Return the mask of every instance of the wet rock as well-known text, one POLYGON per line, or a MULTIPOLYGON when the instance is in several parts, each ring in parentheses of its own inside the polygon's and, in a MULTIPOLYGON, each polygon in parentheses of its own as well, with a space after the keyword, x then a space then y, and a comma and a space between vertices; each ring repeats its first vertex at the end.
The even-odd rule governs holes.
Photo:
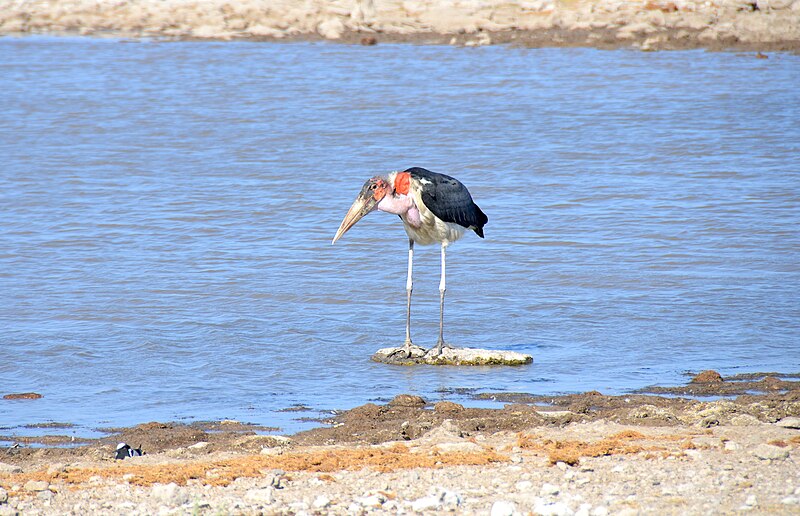
POLYGON ((428 353, 421 355, 414 353, 408 358, 402 358, 398 353, 403 348, 381 348, 372 357, 373 361, 390 364, 403 365, 447 365, 470 366, 505 365, 512 366, 528 364, 534 360, 531 355, 510 351, 491 350, 472 348, 445 348, 440 355, 435 356, 428 353))
POLYGON ((39 399, 43 397, 43 395, 33 392, 28 392, 24 393, 12 393, 4 395, 2 399, 9 400, 32 399, 39 399))
POLYGON ((445 413, 443 414, 452 413, 458 413, 464 411, 464 406, 457 403, 452 402, 448 401, 443 401, 435 404, 434 409, 437 413, 445 413))
POLYGON ((360 40, 360 44, 364 46, 373 46, 377 44, 377 39, 374 37, 370 36, 368 37, 364 37, 360 40))
POLYGON ((402 394, 392 399, 387 405, 395 407, 424 407, 427 403, 422 397, 414 395, 402 394))
POLYGON ((753 455, 763 460, 778 460, 787 458, 789 455, 788 449, 768 444, 759 444, 753 451, 753 455))
POLYGON ((690 383, 722 383, 723 379, 721 375, 717 372, 712 370, 705 370, 698 374, 692 379, 690 383))

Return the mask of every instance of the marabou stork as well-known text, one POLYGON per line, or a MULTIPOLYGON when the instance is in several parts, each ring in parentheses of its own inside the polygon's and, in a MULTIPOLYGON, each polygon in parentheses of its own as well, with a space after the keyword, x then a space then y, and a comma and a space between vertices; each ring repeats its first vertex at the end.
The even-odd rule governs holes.
POLYGON ((413 244, 429 245, 437 242, 441 244, 440 314, 439 336, 436 346, 427 352, 435 356, 439 355, 444 347, 451 347, 443 341, 443 318, 445 287, 445 259, 447 246, 462 237, 466 229, 472 229, 479 237, 484 238, 483 228, 489 219, 474 202, 467 188, 455 178, 418 167, 413 167, 401 172, 393 172, 385 177, 377 176, 367 180, 342 222, 333 239, 332 244, 368 213, 378 210, 399 215, 409 239, 407 282, 407 310, 405 343, 400 353, 406 357, 411 356, 413 346, 410 334, 410 311, 412 287, 413 244))

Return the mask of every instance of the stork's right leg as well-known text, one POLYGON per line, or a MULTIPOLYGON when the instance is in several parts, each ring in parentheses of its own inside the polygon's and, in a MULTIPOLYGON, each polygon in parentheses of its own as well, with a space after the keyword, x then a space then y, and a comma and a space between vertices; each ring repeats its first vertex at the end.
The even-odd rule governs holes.
POLYGON ((420 355, 424 354, 425 350, 417 346, 413 345, 410 334, 411 308, 411 301, 413 286, 412 276, 413 266, 413 254, 414 244, 413 240, 409 239, 408 266, 406 289, 407 293, 407 306, 406 329, 406 337, 404 345, 394 354, 401 358, 411 358, 413 354, 420 355))

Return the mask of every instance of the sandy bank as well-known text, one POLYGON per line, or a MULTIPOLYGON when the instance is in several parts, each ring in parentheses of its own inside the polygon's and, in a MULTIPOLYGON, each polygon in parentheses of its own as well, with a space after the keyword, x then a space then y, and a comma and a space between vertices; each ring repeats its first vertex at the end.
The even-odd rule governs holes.
POLYGON ((649 395, 605 396, 597 392, 555 397, 508 394, 500 396, 515 401, 499 409, 476 409, 445 401, 433 405, 416 396, 401 395, 384 405, 367 404, 336 416, 329 426, 287 437, 256 435, 249 426, 233 422, 198 425, 150 423, 120 430, 114 435, 77 448, 0 447, 0 514, 316 514, 417 513, 594 515, 617 514, 725 514, 744 511, 760 514, 798 514, 800 500, 800 383, 771 374, 733 380, 714 377, 663 391, 670 397, 649 395), (141 446, 148 454, 123 460, 111 459, 118 439, 141 446), (671 396, 683 392, 727 394, 737 397, 707 402, 671 396))
POLYGON ((647 50, 705 47, 768 50, 797 50, 800 46, 800 0, 598 0, 437 0, 306 0, 302 2, 291 0, 135 0, 126 2, 105 0, 0 0, 0 34, 47 33, 109 34, 136 37, 163 37, 179 39, 323 39, 351 42, 395 41, 476 46, 498 43, 528 46, 586 46, 607 47, 630 46, 647 50))

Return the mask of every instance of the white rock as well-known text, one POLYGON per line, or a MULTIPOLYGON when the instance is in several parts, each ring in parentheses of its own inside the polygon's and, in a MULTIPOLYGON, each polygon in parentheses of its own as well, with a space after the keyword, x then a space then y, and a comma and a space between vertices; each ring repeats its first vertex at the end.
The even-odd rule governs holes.
POLYGON ((800 504, 800 498, 793 496, 789 496, 787 497, 786 497, 781 500, 781 504, 786 505, 796 505, 800 504))
POLYGON ((541 485, 540 494, 543 496, 555 496, 560 492, 559 487, 549 483, 545 483, 541 485))
POLYGON ((312 505, 315 508, 320 509, 327 508, 331 503, 331 499, 324 495, 318 495, 315 499, 312 505))
POLYGON ((591 512, 591 516, 607 516, 609 513, 609 509, 604 506, 599 506, 594 508, 591 512))
POLYGON ((6 490, 1 487, 0 488, 0 504, 6 503, 8 499, 8 494, 6 490))
POLYGON ((775 425, 786 428, 800 429, 800 417, 789 417, 779 420, 775 425))
POLYGON ((538 515, 543 516, 568 516, 573 514, 573 511, 563 502, 559 502, 547 503, 541 500, 534 505, 533 512, 538 515))
POLYGON ((45 481, 38 481, 30 480, 24 484, 23 489, 29 492, 35 492, 44 491, 49 488, 49 483, 45 481))
POLYGON ((745 502, 745 505, 749 507, 754 507, 758 505, 757 499, 756 495, 750 495, 746 498, 745 502))
POLYGON ((193 449, 201 449, 205 448, 210 445, 209 444, 208 442, 202 441, 189 446, 188 447, 188 448, 193 449))
POLYGON ((733 441, 726 441, 724 447, 725 450, 730 451, 735 451, 741 449, 741 445, 733 441))
POLYGON ((270 504, 275 501, 273 490, 272 488, 256 488, 247 490, 245 494, 245 499, 249 501, 259 503, 266 504, 270 504))
POLYGON ((188 496, 178 485, 173 482, 166 484, 155 484, 151 490, 151 495, 162 503, 168 505, 180 505, 188 501, 188 496))
POLYGON ((345 27, 342 21, 334 17, 335 18, 330 18, 320 23, 317 28, 317 32, 326 39, 339 39, 345 30, 345 27))
POLYGON ((760 444, 753 450, 753 454, 760 459, 765 460, 776 460, 788 458, 789 454, 788 449, 768 444, 760 444))
POLYGON ((442 490, 439 497, 441 503, 444 508, 454 510, 461 505, 462 501, 461 497, 458 493, 451 491, 446 490, 442 490))
POLYGON ((533 485, 532 481, 525 480, 524 481, 520 481, 515 484, 515 488, 519 491, 525 492, 526 491, 530 491, 533 485))
POLYGON ((421 512, 427 510, 432 510, 437 509, 440 505, 440 497, 433 495, 429 495, 418 499, 412 502, 412 509, 416 512, 421 512))
POLYGON ((356 502, 365 507, 371 507, 376 508, 381 507, 386 500, 386 498, 376 494, 366 496, 362 497, 355 500, 356 502))
POLYGON ((11 474, 20 473, 23 471, 21 467, 15 465, 4 463, 0 463, 0 473, 7 473, 11 474))
POLYGON ((515 513, 516 507, 512 502, 504 501, 496 501, 492 506, 490 513, 490 516, 511 516, 515 513))

